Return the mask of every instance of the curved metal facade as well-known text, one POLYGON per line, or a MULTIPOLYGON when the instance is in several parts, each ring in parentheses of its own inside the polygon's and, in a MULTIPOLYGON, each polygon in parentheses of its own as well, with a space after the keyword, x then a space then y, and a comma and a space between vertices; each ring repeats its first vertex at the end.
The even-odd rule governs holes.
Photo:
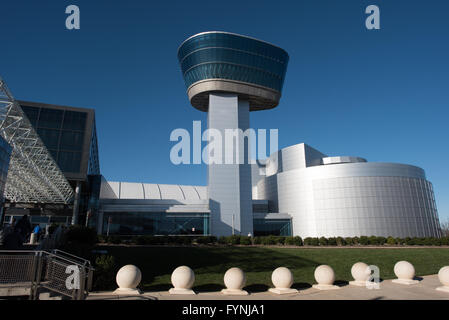
POLYGON ((284 80, 289 57, 285 50, 265 42, 244 36, 225 32, 204 32, 191 37, 182 43, 178 50, 178 57, 190 100, 193 106, 203 111, 207 111, 207 101, 206 93, 217 91, 233 92, 243 95, 244 98, 248 99, 253 110, 271 108, 278 104, 284 80))
POLYGON ((268 199, 272 210, 292 215, 293 234, 303 237, 352 237, 356 236, 439 237, 439 223, 432 185, 426 178, 423 169, 409 165, 389 163, 363 162, 305 166, 285 171, 286 164, 295 162, 300 163, 301 159, 296 156, 299 152, 284 152, 283 158, 277 160, 284 169, 261 180, 257 187, 259 199, 268 199))

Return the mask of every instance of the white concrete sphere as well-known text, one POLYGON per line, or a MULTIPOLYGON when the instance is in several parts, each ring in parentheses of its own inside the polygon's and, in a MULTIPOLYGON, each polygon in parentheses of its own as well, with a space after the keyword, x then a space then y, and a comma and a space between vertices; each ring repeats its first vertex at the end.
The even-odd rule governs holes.
POLYGON ((139 268, 133 265, 124 265, 117 273, 116 278, 116 282, 119 288, 124 289, 134 289, 139 285, 142 276, 139 268))
POLYGON ((315 269, 314 276, 318 284, 323 285, 333 285, 333 284, 335 280, 335 273, 333 269, 330 266, 326 265, 320 265, 315 269))
POLYGON ((236 290, 240 290, 245 286, 246 280, 246 275, 240 268, 234 267, 227 270, 224 276, 224 282, 227 289, 236 290))
POLYGON ((174 287, 174 288, 185 289, 191 289, 193 285, 195 280, 195 276, 193 271, 190 267, 186 266, 178 266, 173 272, 171 276, 171 281, 174 287))
POLYGON ((398 279, 407 279, 411 280, 414 278, 415 274, 415 270, 413 265, 407 261, 400 261, 395 264, 394 268, 394 272, 398 279))
POLYGON ((284 267, 278 267, 278 268, 274 270, 271 277, 273 285, 277 288, 290 288, 294 281, 292 273, 288 268, 284 267))
POLYGON ((443 267, 439 270, 438 277, 440 281, 443 285, 444 286, 449 286, 449 266, 444 266, 446 267, 443 267))
POLYGON ((362 262, 357 262, 352 266, 351 271, 352 277, 357 281, 367 281, 369 278, 371 274, 370 270, 368 265, 362 262))

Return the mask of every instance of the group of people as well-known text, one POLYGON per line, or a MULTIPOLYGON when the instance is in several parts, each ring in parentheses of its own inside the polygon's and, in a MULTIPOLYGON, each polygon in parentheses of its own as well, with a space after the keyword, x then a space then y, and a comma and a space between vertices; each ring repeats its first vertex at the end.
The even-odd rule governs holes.
POLYGON ((21 247, 23 243, 28 242, 30 237, 31 233, 36 233, 37 242, 42 233, 42 230, 38 224, 34 229, 33 229, 30 221, 28 215, 25 215, 17 221, 13 218, 11 223, 3 228, 1 231, 2 235, 3 245, 6 249, 17 249, 21 247))

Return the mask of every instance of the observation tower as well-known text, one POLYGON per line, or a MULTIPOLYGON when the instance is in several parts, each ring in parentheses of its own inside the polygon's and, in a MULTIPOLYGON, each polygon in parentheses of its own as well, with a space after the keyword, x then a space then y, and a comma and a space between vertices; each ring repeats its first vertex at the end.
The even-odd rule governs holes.
POLYGON ((225 141, 222 141, 221 163, 209 163, 208 168, 208 182, 209 204, 211 212, 210 220, 211 234, 218 236, 225 236, 233 234, 253 235, 251 168, 248 155, 249 144, 242 134, 250 127, 249 116, 250 111, 264 110, 276 107, 279 103, 289 57, 286 51, 269 43, 249 37, 227 32, 210 31, 197 34, 186 39, 178 48, 178 57, 191 105, 197 109, 208 113, 208 128, 218 130, 224 139, 226 129, 241 129, 235 147, 244 153, 244 161, 234 161, 230 165, 225 158, 225 141))

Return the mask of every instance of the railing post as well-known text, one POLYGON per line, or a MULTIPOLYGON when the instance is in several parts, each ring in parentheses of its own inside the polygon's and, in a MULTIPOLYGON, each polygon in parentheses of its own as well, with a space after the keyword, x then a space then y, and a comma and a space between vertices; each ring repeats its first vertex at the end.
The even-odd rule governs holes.
POLYGON ((44 256, 42 251, 39 251, 38 256, 38 264, 36 278, 36 295, 35 299, 38 299, 38 293, 42 276, 43 264, 43 262, 44 256))
POLYGON ((37 300, 38 296, 38 291, 40 283, 42 268, 42 253, 41 251, 37 251, 33 257, 33 263, 31 279, 30 298, 30 300, 37 300))
POLYGON ((34 256, 33 257, 32 269, 30 277, 31 277, 31 281, 30 294, 29 299, 31 300, 35 300, 35 287, 37 268, 38 252, 35 252, 34 256))
POLYGON ((86 271, 84 267, 82 269, 81 267, 80 278, 80 287, 78 290, 78 295, 77 300, 83 300, 85 295, 85 291, 86 277, 86 271))
POLYGON ((87 290, 89 293, 92 289, 93 279, 93 269, 91 268, 89 268, 88 275, 88 279, 87 290))

